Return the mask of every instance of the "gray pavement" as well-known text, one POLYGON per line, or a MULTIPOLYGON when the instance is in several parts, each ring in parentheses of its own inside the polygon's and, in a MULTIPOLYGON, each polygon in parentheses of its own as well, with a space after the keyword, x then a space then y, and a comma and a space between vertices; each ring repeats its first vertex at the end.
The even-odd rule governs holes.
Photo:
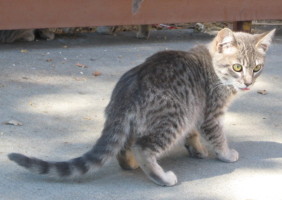
POLYGON ((0 200, 36 200, 40 199, 86 200, 90 199, 97 200, 161 199, 214 200, 282 200, 282 54, 282 35, 277 35, 268 54, 265 71, 251 91, 237 99, 230 108, 225 121, 227 135, 231 147, 237 149, 240 154, 239 162, 229 164, 218 161, 212 158, 201 160, 189 158, 184 148, 177 149, 161 160, 162 166, 167 170, 172 170, 177 174, 180 183, 173 187, 166 188, 157 186, 147 179, 141 170, 129 171, 122 171, 115 159, 93 176, 79 181, 62 182, 31 174, 8 160, 6 155, 11 152, 19 152, 49 160, 66 160, 80 155, 90 149, 99 136, 104 122, 103 111, 108 102, 112 90, 119 77, 126 71, 142 62, 145 58, 158 51, 167 49, 184 50, 189 49, 196 44, 205 43, 211 40, 211 36, 200 34, 192 34, 189 30, 153 31, 150 40, 139 40, 134 38, 134 33, 119 33, 116 37, 94 34, 82 34, 74 38, 61 37, 51 41, 41 41, 30 43, 19 43, 4 45, 0 45, 0 193, 0 200), (15 120, 22 123, 22 127, 2 124, 10 120, 15 120), (267 90, 267 95, 258 94, 256 90, 267 90), (100 76, 92 76, 96 72, 101 72, 100 76), (78 63, 87 67, 77 67, 78 63))

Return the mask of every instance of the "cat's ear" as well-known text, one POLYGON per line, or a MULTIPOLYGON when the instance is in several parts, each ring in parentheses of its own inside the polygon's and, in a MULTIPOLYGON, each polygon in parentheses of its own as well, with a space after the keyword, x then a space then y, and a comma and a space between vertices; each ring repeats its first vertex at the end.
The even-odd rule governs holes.
POLYGON ((216 41, 214 45, 216 45, 215 48, 218 53, 230 54, 234 53, 237 49, 237 43, 234 35, 232 31, 233 30, 227 29, 229 28, 225 28, 221 30, 220 30, 217 35, 215 39, 215 41, 216 41))
POLYGON ((270 46, 275 33, 276 29, 273 29, 272 31, 256 35, 255 34, 256 40, 256 48, 262 53, 266 53, 266 52, 270 46))

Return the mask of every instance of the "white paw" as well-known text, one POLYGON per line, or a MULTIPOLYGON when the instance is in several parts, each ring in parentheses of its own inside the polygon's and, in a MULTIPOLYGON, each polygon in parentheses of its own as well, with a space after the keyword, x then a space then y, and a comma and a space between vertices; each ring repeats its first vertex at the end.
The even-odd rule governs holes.
POLYGON ((222 152, 217 154, 218 159, 224 162, 236 162, 239 158, 239 154, 236 150, 232 149, 230 149, 226 152, 222 152))
POLYGON ((175 172, 169 171, 165 173, 165 185, 163 186, 175 186, 173 185, 177 184, 177 176, 173 173, 175 172))

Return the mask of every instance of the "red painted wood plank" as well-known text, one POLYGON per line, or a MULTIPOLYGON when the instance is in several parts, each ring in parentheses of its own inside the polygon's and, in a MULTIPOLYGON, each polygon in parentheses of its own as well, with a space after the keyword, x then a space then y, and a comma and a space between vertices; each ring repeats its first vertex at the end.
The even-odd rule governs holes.
POLYGON ((228 21, 240 21, 266 19, 282 19, 282 0, 271 0, 267 1, 263 0, 144 0, 140 10, 135 16, 131 12, 131 0, 39 0, 0 0, 0 29, 42 28, 61 27, 76 27, 91 26, 114 25, 147 24, 170 23, 201 22, 228 21))

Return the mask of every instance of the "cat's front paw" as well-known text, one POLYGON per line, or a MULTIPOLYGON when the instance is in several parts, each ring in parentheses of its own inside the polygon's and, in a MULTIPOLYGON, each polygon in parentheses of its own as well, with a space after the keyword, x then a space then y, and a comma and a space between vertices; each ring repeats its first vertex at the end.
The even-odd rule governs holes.
POLYGON ((236 162, 239 158, 239 154, 236 150, 232 149, 228 149, 228 150, 223 152, 217 153, 217 158, 222 161, 225 162, 236 162))
POLYGON ((165 187, 166 186, 173 186, 178 183, 177 178, 177 176, 173 173, 175 172, 169 171, 167 172, 162 172, 161 174, 157 174, 153 173, 149 174, 149 178, 155 183, 158 185, 165 187))
POLYGON ((162 186, 173 186, 178 183, 177 177, 174 172, 170 171, 169 171, 165 173, 165 179, 164 183, 166 183, 162 186))

